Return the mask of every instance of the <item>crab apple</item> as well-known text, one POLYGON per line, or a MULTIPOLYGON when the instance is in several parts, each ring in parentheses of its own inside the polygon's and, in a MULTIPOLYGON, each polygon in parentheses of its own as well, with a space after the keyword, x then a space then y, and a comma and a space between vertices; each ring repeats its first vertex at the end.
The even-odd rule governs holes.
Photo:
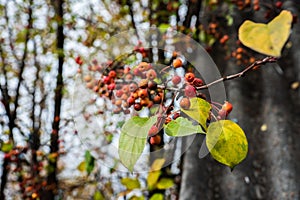
POLYGON ((140 89, 138 92, 138 96, 142 99, 144 99, 148 97, 148 90, 146 89, 140 89))
POLYGON ((122 100, 126 101, 128 99, 128 95, 124 93, 121 97, 122 100))
POLYGON ((155 125, 153 125, 148 132, 148 137, 151 137, 157 134, 159 131, 158 127, 155 125))
POLYGON ((184 90, 185 96, 189 97, 192 98, 190 97, 195 97, 196 95, 196 88, 195 90, 194 86, 190 85, 187 85, 184 90))
POLYGON ((107 86, 108 90, 114 90, 116 86, 116 84, 114 83, 112 83, 107 86))
POLYGON ((80 65, 84 64, 83 63, 83 62, 80 56, 78 56, 75 58, 75 62, 80 65))
POLYGON ((152 80, 156 78, 157 76, 157 74, 154 69, 149 69, 151 70, 147 71, 146 76, 149 80, 152 80))
POLYGON ((123 91, 121 90, 116 90, 115 95, 115 96, 119 98, 123 95, 123 91))
POLYGON ((84 76, 84 81, 86 82, 90 82, 92 80, 92 76, 91 75, 88 75, 84 76))
POLYGON ((121 106, 122 104, 122 100, 121 99, 117 99, 114 104, 117 106, 121 106))
POLYGON ((182 66, 182 60, 179 58, 175 58, 177 59, 173 60, 172 64, 174 68, 178 68, 182 66))
POLYGON ((138 92, 136 91, 137 92, 133 92, 130 94, 132 98, 133 97, 135 99, 139 98, 138 97, 138 92))
POLYGON ((140 88, 144 89, 148 87, 148 79, 141 79, 138 84, 139 88, 140 88))
POLYGON ((133 75, 131 74, 126 74, 125 77, 125 81, 129 81, 133 80, 133 75))
POLYGON ((133 73, 136 77, 137 76, 141 77, 142 76, 142 72, 137 68, 136 67, 133 71, 133 73))
POLYGON ((129 91, 132 92, 136 91, 136 90, 138 87, 139 86, 135 83, 131 83, 129 86, 129 91))
POLYGON ((232 110, 233 108, 232 104, 227 101, 226 100, 222 107, 222 110, 225 110, 228 115, 232 110))
POLYGON ((111 83, 111 78, 108 76, 104 76, 102 80, 104 84, 108 84, 107 85, 111 83))
POLYGON ((275 5, 278 9, 282 9, 281 8, 283 4, 281 1, 277 1, 275 4, 275 5))
POLYGON ((109 77, 114 79, 114 77, 115 79, 117 75, 116 71, 112 70, 111 70, 108 75, 109 77))
POLYGON ((141 106, 146 107, 147 105, 147 108, 150 102, 149 98, 143 98, 145 99, 141 99, 140 102, 141 106))
POLYGON ((195 87, 198 87, 203 86, 204 83, 203 83, 202 79, 198 78, 194 78, 193 83, 192 81, 192 85, 195 87))
POLYGON ((142 105, 140 103, 136 103, 134 104, 134 108, 136 111, 140 111, 142 109, 142 105))
POLYGON ((162 99, 160 95, 155 95, 153 98, 153 102, 157 104, 160 104, 162 99))
POLYGON ((88 89, 93 89, 94 85, 94 83, 92 82, 88 82, 87 81, 86 86, 88 89))
POLYGON ((128 92, 129 94, 129 86, 127 85, 123 85, 122 89, 123 93, 127 94, 128 92))
POLYGON ((150 137, 150 144, 153 145, 159 145, 161 142, 161 136, 157 134, 157 135, 150 137))
POLYGON ((140 72, 143 72, 149 70, 151 68, 149 63, 145 62, 141 62, 138 66, 137 68, 138 68, 140 72))
POLYGON ((194 79, 195 77, 194 73, 190 72, 189 72, 185 74, 185 78, 187 82, 191 83, 194 79))
POLYGON ((181 81, 181 77, 177 75, 175 75, 174 77, 173 75, 172 82, 174 85, 178 85, 181 81))
POLYGON ((157 83, 154 81, 152 80, 148 82, 148 88, 151 90, 156 90, 157 88, 157 83))
POLYGON ((180 102, 180 106, 181 108, 186 110, 189 109, 191 104, 189 99, 185 97, 183 98, 182 98, 180 102))
POLYGON ((136 100, 134 97, 130 96, 127 100, 128 105, 129 107, 134 104, 135 104, 135 100, 136 100))

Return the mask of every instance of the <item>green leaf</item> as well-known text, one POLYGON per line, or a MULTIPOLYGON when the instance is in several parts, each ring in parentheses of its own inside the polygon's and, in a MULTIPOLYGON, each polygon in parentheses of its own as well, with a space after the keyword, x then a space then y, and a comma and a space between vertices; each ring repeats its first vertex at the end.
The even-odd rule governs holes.
POLYGON ((187 119, 182 117, 179 117, 175 120, 173 120, 166 125, 164 130, 167 135, 175 137, 178 137, 190 135, 197 133, 201 133, 205 134, 205 133, 200 125, 193 125, 193 123, 187 119))
POLYGON ((133 171, 134 166, 137 161, 142 153, 146 145, 148 132, 153 124, 156 122, 157 118, 158 117, 154 116, 150 118, 143 118, 136 116, 134 116, 126 122, 123 126, 121 130, 121 134, 119 140, 119 155, 120 159, 124 166, 128 168, 131 171, 133 171))
POLYGON ((7 153, 13 149, 13 143, 9 141, 9 142, 2 143, 1 150, 2 152, 7 153))
POLYGON ((160 24, 158 28, 163 30, 160 31, 164 32, 168 31, 167 30, 170 26, 170 24, 166 24, 162 23, 163 24, 160 24))
POLYGON ((221 121, 214 122, 209 125, 207 132, 206 143, 209 150, 213 158, 219 162, 228 166, 232 169, 238 164, 246 157, 248 150, 248 144, 247 139, 242 129, 237 124, 232 121, 228 120, 219 120, 221 121))
POLYGON ((86 169, 86 165, 85 161, 82 161, 77 167, 77 169, 81 172, 85 171, 86 169))
POLYGON ((164 200, 164 195, 159 193, 155 193, 157 194, 152 195, 150 199, 151 200, 164 200))
POLYGON ((100 191, 96 191, 94 194, 94 195, 93 199, 96 200, 105 200, 104 196, 103 195, 100 191))
POLYGON ((279 57, 281 56, 281 52, 289 36, 292 23, 293 17, 290 11, 283 10, 280 14, 267 24, 260 23, 256 23, 249 20, 247 20, 240 26, 239 31, 239 40, 246 46, 260 53, 272 56, 279 57))
POLYGON ((191 98, 190 101, 191 105, 189 109, 188 110, 182 109, 181 110, 190 117, 195 120, 206 130, 207 128, 206 122, 209 116, 209 113, 211 109, 211 105, 205 100, 200 98, 191 98))
POLYGON ((174 184, 173 180, 169 178, 164 178, 160 179, 156 186, 157 186, 158 189, 167 189, 173 186, 174 184))
POLYGON ((87 168, 85 168, 88 174, 89 175, 92 171, 94 169, 95 159, 91 154, 90 151, 86 151, 85 154, 85 167, 87 168))
POLYGON ((128 190, 132 190, 135 189, 140 188, 140 181, 139 183, 138 179, 124 178, 123 179, 122 177, 121 182, 128 190))

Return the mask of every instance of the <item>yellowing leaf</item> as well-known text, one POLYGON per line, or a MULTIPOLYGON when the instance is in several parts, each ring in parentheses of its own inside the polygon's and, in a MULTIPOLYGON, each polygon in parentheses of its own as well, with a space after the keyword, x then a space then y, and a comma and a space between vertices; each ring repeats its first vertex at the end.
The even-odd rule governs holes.
POLYGON ((280 14, 267 24, 257 23, 247 20, 240 26, 239 31, 239 40, 246 46, 260 53, 276 57, 280 57, 282 49, 288 38, 290 33, 291 25, 293 18, 292 13, 284 9, 280 14))
POLYGON ((167 189, 173 186, 174 184, 173 180, 169 178, 164 178, 160 179, 156 186, 157 186, 158 189, 167 189))
POLYGON ((80 172, 84 172, 86 168, 86 164, 85 161, 82 161, 77 167, 77 168, 80 172))
POLYGON ((155 171, 160 170, 165 162, 165 159, 161 158, 162 159, 157 159, 152 163, 150 171, 155 171))
POLYGON ((209 113, 211 109, 211 105, 205 100, 200 98, 191 98, 190 101, 191 105, 189 109, 185 110, 186 109, 181 109, 182 111, 190 117, 195 120, 206 130, 207 126, 206 127, 206 122, 209 116, 209 113))
POLYGON ((243 131, 237 124, 232 121, 228 120, 219 120, 221 121, 214 122, 210 124, 207 131, 206 144, 213 158, 217 160, 217 161, 230 167, 231 169, 238 164, 246 157, 248 150, 248 144, 247 139, 243 131))
POLYGON ((101 192, 100 191, 96 191, 93 198, 95 200, 105 200, 105 199, 101 192))
POLYGON ((151 200, 164 200, 164 195, 159 193, 157 193, 153 195, 150 199, 151 200))
POLYGON ((122 177, 121 182, 128 190, 132 190, 135 189, 140 188, 140 182, 136 179, 127 178, 123 178, 122 177))
POLYGON ((166 125, 164 130, 167 135, 175 137, 178 137, 190 135, 198 133, 202 133, 205 134, 205 133, 200 125, 193 125, 193 123, 187 119, 182 117, 180 117, 175 120, 173 120, 166 125))
POLYGON ((133 171, 134 166, 137 161, 142 153, 146 144, 148 132, 153 124, 157 121, 157 117, 154 116, 150 118, 143 118, 136 116, 135 116, 126 121, 121 130, 121 134, 119 140, 119 151, 118 149, 120 159, 124 166, 126 167, 131 171, 133 171))
POLYGON ((156 184, 161 174, 161 171, 152 171, 150 172, 149 173, 147 179, 147 183, 149 191, 150 190, 154 189, 154 187, 156 184))

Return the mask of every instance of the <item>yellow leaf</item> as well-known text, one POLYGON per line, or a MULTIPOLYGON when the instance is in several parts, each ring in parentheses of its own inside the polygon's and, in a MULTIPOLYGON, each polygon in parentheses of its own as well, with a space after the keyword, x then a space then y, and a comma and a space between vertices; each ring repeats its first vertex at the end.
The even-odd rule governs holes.
POLYGON ((209 126, 207 131, 206 144, 211 154, 215 160, 230 167, 231 169, 245 159, 248 151, 248 144, 247 139, 242 129, 237 124, 232 121, 228 120, 221 120, 216 122, 212 122, 209 126))
POLYGON ((265 54, 270 56, 279 57, 281 56, 281 51, 287 40, 289 36, 292 22, 293 18, 292 13, 284 9, 280 14, 267 24, 257 23, 247 20, 240 26, 239 31, 239 40, 246 46, 260 53, 265 54))
POLYGON ((165 162, 165 159, 161 158, 162 159, 157 159, 152 163, 150 171, 155 171, 160 170, 165 162))

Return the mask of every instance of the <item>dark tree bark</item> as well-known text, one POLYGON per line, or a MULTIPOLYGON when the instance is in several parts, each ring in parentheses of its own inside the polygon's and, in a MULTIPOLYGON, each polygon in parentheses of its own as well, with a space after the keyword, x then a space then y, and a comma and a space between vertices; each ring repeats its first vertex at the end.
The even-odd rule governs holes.
MULTIPOLYGON (((277 64, 282 68, 283 73, 279 74, 275 64, 269 64, 256 71, 250 73, 244 78, 228 81, 226 85, 228 96, 228 100, 234 105, 234 109, 230 117, 238 120, 239 125, 243 128, 247 136, 249 144, 249 151, 246 160, 235 168, 232 172, 227 168, 214 162, 212 163, 210 158, 199 159, 198 154, 202 140, 199 135, 194 141, 193 144, 186 153, 184 160, 180 199, 274 199, 299 199, 299 165, 299 147, 296 143, 299 139, 299 130, 300 126, 299 119, 300 110, 299 103, 299 91, 291 90, 290 85, 293 81, 299 81, 300 73, 300 56, 299 43, 300 39, 299 26, 295 25, 290 40, 293 45, 291 49, 283 52, 283 55, 277 64), (263 124, 267 125, 267 130, 263 132, 260 128, 263 124)), ((226 67, 225 74, 237 73, 239 69, 233 61, 225 62, 222 58, 223 53, 218 51, 214 59, 218 66, 226 67)), ((299 16, 299 12, 294 2, 286 1, 286 8, 291 10, 299 16)))

